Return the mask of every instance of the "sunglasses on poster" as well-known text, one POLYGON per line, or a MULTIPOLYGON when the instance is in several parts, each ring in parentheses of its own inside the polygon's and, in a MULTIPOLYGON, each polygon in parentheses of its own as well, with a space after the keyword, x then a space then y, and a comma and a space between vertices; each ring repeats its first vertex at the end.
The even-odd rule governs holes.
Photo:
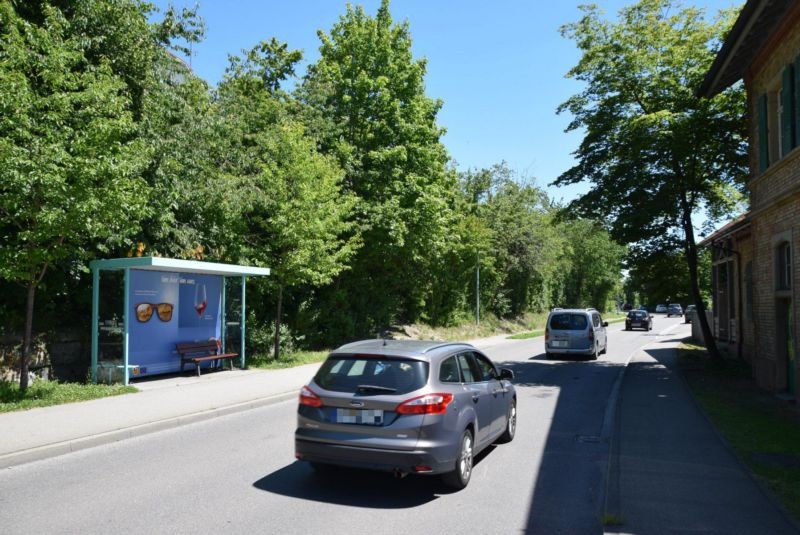
POLYGON ((171 321, 174 307, 172 303, 139 303, 135 305, 136 317, 138 321, 144 323, 149 321, 153 315, 154 310, 156 312, 159 319, 164 322, 168 322, 171 321))

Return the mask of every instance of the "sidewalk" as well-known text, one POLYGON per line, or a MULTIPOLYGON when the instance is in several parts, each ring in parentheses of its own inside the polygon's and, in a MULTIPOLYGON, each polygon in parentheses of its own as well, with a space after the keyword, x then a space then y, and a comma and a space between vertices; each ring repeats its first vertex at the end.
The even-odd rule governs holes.
POLYGON ((141 391, 136 393, 81 402, 0 414, 0 469, 157 431, 297 397, 300 389, 313 375, 320 364, 312 364, 294 368, 275 370, 230 370, 211 372, 198 377, 191 375, 132 383, 141 391))
POLYGON ((631 360, 625 371, 618 407, 611 453, 606 513, 619 517, 622 525, 606 527, 606 533, 643 533, 798 534, 797 526, 774 497, 759 484, 715 431, 696 403, 676 364, 676 340, 667 340, 647 347, 631 360))

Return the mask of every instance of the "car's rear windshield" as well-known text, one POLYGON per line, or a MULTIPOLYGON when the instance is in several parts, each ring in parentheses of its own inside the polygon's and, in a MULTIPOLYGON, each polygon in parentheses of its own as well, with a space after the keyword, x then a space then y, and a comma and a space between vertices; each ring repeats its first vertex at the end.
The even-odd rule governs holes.
POLYGON ((629 317, 636 319, 645 319, 647 315, 647 313, 643 311, 633 311, 628 314, 629 317))
POLYGON ((588 324, 587 316, 585 314, 573 313, 558 313, 552 315, 550 321, 550 329, 555 330, 584 330, 588 324))
POLYGON ((368 355, 331 355, 321 366, 314 379, 319 386, 328 390, 369 395, 404 394, 419 389, 427 383, 429 370, 429 366, 427 362, 410 359, 368 355))

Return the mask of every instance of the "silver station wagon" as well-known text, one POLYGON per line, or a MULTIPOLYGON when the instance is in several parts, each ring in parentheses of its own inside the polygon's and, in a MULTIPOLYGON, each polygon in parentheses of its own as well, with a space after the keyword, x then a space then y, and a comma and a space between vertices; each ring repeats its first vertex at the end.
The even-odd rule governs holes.
POLYGON ((300 392, 295 442, 296 458, 310 463, 318 471, 328 471, 331 465, 387 471, 401 477, 410 474, 441 474, 447 485, 463 489, 470 480, 474 456, 492 443, 512 441, 516 426, 516 394, 511 370, 497 368, 488 357, 469 344, 406 340, 366 340, 345 345, 332 352, 313 378, 300 392))

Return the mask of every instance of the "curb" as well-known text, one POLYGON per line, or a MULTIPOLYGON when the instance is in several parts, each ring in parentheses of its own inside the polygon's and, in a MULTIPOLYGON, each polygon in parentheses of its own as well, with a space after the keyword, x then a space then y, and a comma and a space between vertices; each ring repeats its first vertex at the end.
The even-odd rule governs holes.
POLYGON ((215 418, 254 409, 292 399, 298 395, 295 391, 291 391, 239 403, 197 412, 97 434, 10 453, 0 456, 0 469, 7 469, 31 462, 50 458, 77 451, 124 440, 215 418))

